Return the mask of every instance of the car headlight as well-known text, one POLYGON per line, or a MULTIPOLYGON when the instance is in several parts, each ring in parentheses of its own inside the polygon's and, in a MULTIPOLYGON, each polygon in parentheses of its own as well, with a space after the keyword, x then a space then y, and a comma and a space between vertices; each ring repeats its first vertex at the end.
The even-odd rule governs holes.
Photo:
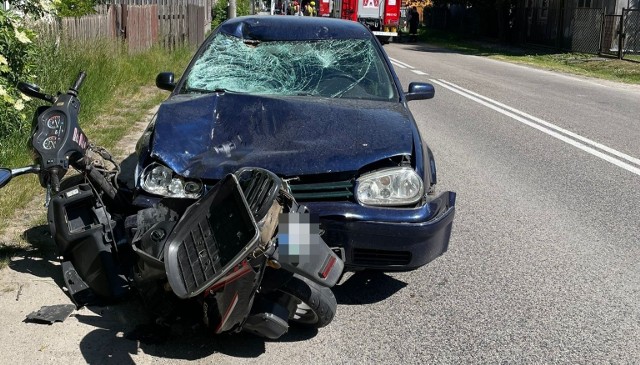
POLYGON ((423 182, 419 175, 412 168, 406 167, 400 167, 398 168, 391 168, 377 171, 363 175, 356 180, 356 195, 358 202, 365 205, 384 206, 402 206, 415 203, 421 199, 424 191, 423 182))
POLYGON ((153 194, 174 198, 188 198, 197 199, 202 195, 203 185, 201 181, 197 180, 187 180, 176 174, 166 166, 154 163, 146 167, 142 174, 142 188, 146 191, 153 194))

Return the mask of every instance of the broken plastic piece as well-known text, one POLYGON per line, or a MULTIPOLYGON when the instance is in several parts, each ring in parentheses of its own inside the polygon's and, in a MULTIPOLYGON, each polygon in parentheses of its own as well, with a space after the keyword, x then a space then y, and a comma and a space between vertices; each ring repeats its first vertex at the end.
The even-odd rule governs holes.
POLYGON ((26 322, 33 322, 47 324, 52 324, 55 322, 63 322, 77 307, 73 304, 58 304, 60 305, 45 306, 41 307, 38 311, 33 312, 26 316, 26 322))
POLYGON ((62 264, 63 275, 66 287, 71 298, 76 305, 77 308, 87 305, 98 305, 102 303, 90 287, 83 281, 70 261, 64 261, 62 264))

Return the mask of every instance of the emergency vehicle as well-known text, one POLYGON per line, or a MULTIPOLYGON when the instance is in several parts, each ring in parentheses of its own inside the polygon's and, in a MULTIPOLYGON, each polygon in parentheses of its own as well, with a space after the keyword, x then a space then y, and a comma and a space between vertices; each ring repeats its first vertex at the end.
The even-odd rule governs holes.
POLYGON ((382 43, 388 43, 391 37, 396 37, 399 26, 402 0, 320 0, 319 15, 352 20, 365 24, 382 43))

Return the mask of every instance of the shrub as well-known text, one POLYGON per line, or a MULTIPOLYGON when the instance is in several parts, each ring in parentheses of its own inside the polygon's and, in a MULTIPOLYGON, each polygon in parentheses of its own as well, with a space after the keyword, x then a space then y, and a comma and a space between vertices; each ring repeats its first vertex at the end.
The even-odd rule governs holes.
POLYGON ((28 98, 22 95, 16 88, 18 81, 25 81, 31 79, 34 65, 35 50, 33 44, 36 35, 24 26, 22 17, 13 11, 0 9, 0 136, 5 136, 25 127, 27 118, 24 111, 28 98))

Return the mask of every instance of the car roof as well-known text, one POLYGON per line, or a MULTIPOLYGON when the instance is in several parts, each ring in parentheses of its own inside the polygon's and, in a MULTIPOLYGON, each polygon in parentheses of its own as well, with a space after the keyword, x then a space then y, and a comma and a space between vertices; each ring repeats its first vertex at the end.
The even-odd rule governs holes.
POLYGON ((348 20, 323 17, 309 17, 274 15, 274 16, 263 15, 261 16, 246 16, 229 19, 220 26, 216 31, 240 38, 264 41, 318 40, 341 39, 372 39, 372 33, 360 23, 348 20))

